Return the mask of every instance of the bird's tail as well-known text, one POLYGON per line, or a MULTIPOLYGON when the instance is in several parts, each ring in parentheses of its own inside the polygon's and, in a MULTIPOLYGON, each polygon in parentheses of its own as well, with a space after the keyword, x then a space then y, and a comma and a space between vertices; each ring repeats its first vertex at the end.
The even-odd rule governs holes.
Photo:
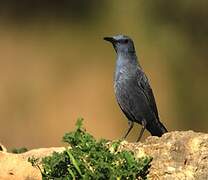
POLYGON ((152 121, 152 122, 151 124, 147 124, 147 127, 146 127, 149 132, 150 132, 152 136, 157 136, 161 137, 164 133, 168 132, 168 131, 163 124, 159 121, 152 121))

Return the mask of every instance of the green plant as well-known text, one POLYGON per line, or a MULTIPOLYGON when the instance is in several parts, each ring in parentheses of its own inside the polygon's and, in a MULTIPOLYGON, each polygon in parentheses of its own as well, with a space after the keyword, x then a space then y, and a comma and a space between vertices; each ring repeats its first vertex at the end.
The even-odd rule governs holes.
POLYGON ((20 147, 22 148, 15 148, 10 151, 13 153, 18 154, 23 153, 28 151, 29 150, 25 147, 20 147))
MULTIPOLYGON (((79 119, 76 124, 76 129, 74 132, 66 133, 63 138, 63 141, 71 145, 67 149, 61 153, 54 152, 51 156, 43 158, 41 162, 42 166, 42 170, 41 170, 43 179, 74 179, 72 180, 78 179, 89 180, 87 179, 99 180, 103 180, 110 179, 114 180, 125 179, 134 179, 139 178, 145 179, 148 172, 152 158, 148 157, 144 157, 139 159, 135 159, 133 152, 124 150, 119 152, 118 148, 121 141, 112 142, 105 140, 96 141, 94 137, 88 133, 86 131, 82 126, 83 119, 79 119)), ((30 162, 33 162, 33 165, 37 164, 37 160, 30 159, 30 162)))

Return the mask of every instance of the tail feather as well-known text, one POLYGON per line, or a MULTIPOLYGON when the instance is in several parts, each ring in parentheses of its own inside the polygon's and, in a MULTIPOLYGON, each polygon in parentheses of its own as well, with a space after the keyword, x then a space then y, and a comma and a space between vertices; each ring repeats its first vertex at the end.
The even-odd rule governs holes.
POLYGON ((155 120, 150 123, 152 124, 147 124, 147 125, 146 129, 152 134, 150 135, 157 136, 161 137, 164 133, 168 132, 168 131, 165 127, 160 121, 155 121, 155 120))

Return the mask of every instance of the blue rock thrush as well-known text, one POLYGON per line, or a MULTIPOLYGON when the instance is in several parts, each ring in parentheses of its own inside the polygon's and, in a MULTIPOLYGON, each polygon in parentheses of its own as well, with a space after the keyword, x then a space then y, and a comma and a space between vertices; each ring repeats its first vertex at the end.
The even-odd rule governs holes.
POLYGON ((137 140, 138 141, 140 140, 146 128, 152 135, 156 136, 160 136, 168 131, 160 121, 156 104, 155 99, 147 78, 138 61, 137 58, 134 46, 132 39, 127 36, 123 35, 119 35, 111 37, 105 37, 104 40, 111 42, 117 54, 117 58, 115 75, 114 84, 115 93, 117 101, 121 109, 128 119, 129 128, 128 129, 124 136, 124 140, 126 138, 133 127, 134 122, 141 124, 142 126, 139 136, 137 140))

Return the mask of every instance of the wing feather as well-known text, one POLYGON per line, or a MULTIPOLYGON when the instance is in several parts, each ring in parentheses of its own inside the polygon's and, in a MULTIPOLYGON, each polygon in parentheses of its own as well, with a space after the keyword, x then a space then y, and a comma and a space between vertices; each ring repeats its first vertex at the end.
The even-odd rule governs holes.
POLYGON ((138 84, 140 88, 145 96, 147 101, 150 106, 152 111, 158 120, 159 120, 159 117, 157 108, 155 100, 153 93, 153 92, 148 81, 148 79, 143 71, 139 69, 137 72, 138 72, 138 84))

